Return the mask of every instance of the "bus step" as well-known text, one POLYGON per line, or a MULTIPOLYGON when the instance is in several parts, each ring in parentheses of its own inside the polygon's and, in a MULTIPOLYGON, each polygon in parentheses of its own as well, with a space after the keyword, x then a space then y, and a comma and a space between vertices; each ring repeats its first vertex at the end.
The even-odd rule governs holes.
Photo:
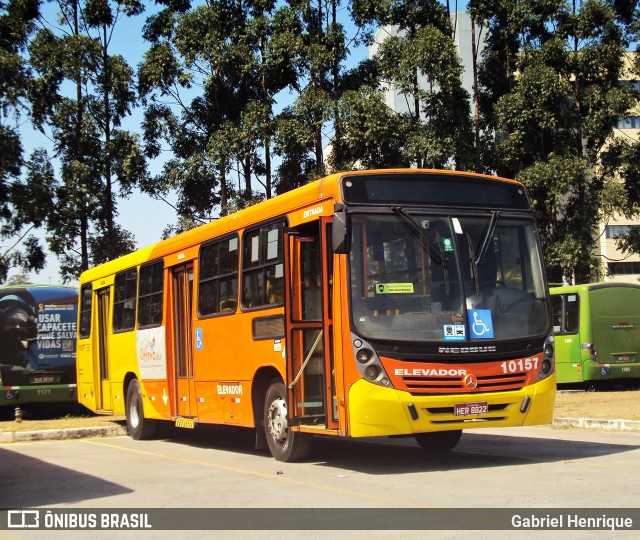
POLYGON ((317 425, 324 424, 326 419, 326 415, 307 415, 303 416, 300 416, 289 419, 288 424, 293 426, 304 425, 317 425))
POLYGON ((175 420, 175 427, 181 428, 194 429, 195 427, 196 422, 195 418, 181 417, 177 417, 175 420))

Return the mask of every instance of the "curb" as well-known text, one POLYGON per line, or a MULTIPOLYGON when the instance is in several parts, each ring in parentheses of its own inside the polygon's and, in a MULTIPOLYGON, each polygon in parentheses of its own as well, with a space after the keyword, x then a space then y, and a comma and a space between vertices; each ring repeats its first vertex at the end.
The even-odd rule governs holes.
MULTIPOLYGON (((35 441, 77 439, 93 437, 111 437, 124 436, 128 434, 126 427, 122 426, 101 426, 103 427, 71 428, 35 431, 13 432, 0 433, 0 444, 35 441)), ((619 431, 640 432, 640 421, 617 419, 613 420, 580 418, 555 418, 551 428, 559 430, 577 429, 609 431, 619 431)))
POLYGON ((127 435, 127 431, 125 427, 119 426, 101 426, 103 427, 83 428, 73 428, 57 429, 36 431, 10 432, 0 433, 0 444, 46 440, 54 440, 77 439, 92 437, 111 437, 127 435))
POLYGON ((623 431, 640 432, 640 421, 620 419, 609 420, 603 419, 575 418, 558 418, 553 421, 552 427, 555 429, 580 429, 591 430, 614 431, 623 431))

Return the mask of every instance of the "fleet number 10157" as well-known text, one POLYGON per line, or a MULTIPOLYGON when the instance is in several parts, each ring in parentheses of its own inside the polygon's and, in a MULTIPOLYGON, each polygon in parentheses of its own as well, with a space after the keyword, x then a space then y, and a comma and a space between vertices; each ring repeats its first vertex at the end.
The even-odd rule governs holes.
POLYGON ((539 361, 537 357, 532 357, 530 358, 521 359, 517 360, 513 360, 506 362, 502 362, 500 365, 504 373, 513 373, 526 371, 530 371, 538 368, 538 361, 539 361))

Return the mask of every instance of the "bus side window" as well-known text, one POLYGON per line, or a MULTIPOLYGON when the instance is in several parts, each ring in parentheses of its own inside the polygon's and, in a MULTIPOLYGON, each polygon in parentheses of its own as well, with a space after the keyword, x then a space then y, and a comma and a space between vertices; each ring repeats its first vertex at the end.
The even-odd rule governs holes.
POLYGON ((580 304, 578 294, 566 295, 565 312, 565 331, 568 333, 577 333, 579 328, 579 308, 580 304))
POLYGON ((563 332, 563 326, 562 322, 563 314, 563 297, 559 295, 554 295, 556 296, 551 296, 552 310, 553 329, 554 333, 559 334, 563 332))
POLYGON ((163 302, 164 280, 164 265, 162 260, 154 263, 148 264, 140 268, 138 296, 138 328, 154 326, 159 326, 162 322, 163 313, 162 308, 163 302))
POLYGON ((284 221, 277 221, 245 233, 243 240, 242 275, 242 306, 247 307, 258 307, 270 305, 281 305, 284 300, 284 274, 283 237, 284 221))
POLYGON ((92 297, 92 288, 90 284, 83 286, 81 290, 79 312, 80 310, 80 319, 79 338, 86 338, 90 336, 91 332, 92 297))
POLYGON ((199 257, 199 277, 198 312, 201 317, 220 313, 231 313, 236 311, 238 290, 238 236, 234 235, 202 246, 199 257))
POLYGON ((135 326, 135 321, 137 290, 137 269, 132 269, 116 275, 114 285, 114 298, 112 327, 114 332, 133 330, 135 326))

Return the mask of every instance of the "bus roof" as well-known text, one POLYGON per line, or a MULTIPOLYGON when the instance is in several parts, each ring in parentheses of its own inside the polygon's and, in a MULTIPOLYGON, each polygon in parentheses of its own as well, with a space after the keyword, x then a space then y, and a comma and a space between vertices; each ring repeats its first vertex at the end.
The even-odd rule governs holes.
MULTIPOLYGON (((334 203, 341 203, 340 179, 347 175, 351 176, 407 174, 422 174, 468 176, 498 182, 506 182, 522 186, 519 181, 482 174, 447 170, 422 169, 381 169, 339 172, 319 179, 260 203, 161 241, 111 261, 102 264, 83 272, 80 279, 81 283, 89 282, 147 262, 161 258, 174 253, 188 249, 210 239, 222 236, 271 219, 317 204, 321 201, 330 200, 334 203)), ((323 215, 330 215, 333 210, 323 209, 323 215)))
POLYGON ((0 285, 0 291, 6 291, 14 289, 47 289, 64 290, 77 289, 77 287, 73 285, 49 284, 18 284, 16 285, 0 285))
POLYGON ((568 293, 584 292, 592 290, 611 288, 631 288, 640 289, 640 284, 621 282, 601 282, 597 283, 593 283, 574 285, 555 287, 551 287, 549 290, 551 295, 565 294, 568 293))

